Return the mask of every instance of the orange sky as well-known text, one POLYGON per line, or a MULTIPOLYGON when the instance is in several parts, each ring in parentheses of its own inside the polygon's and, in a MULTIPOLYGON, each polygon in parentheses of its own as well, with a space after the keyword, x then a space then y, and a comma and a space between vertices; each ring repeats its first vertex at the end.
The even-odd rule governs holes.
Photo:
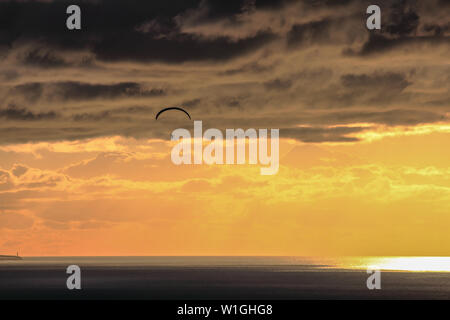
POLYGON ((395 129, 389 134, 379 135, 373 140, 347 144, 304 144, 282 139, 280 149, 280 171, 274 176, 260 176, 258 166, 218 165, 176 166, 170 162, 170 143, 159 140, 136 140, 132 138, 111 137, 68 142, 11 145, 0 147, 3 162, 1 203, 8 205, 0 214, 0 239, 4 253, 12 253, 19 249, 22 255, 448 255, 450 251, 449 217, 450 201, 450 131, 447 125, 395 129))

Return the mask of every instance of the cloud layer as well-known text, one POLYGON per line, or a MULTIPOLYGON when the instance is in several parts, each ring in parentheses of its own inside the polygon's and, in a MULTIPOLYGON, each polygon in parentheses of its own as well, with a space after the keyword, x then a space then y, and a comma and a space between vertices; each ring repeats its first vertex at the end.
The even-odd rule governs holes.
POLYGON ((226 1, 203 0, 136 3, 130 2, 125 5, 119 1, 82 1, 78 3, 82 10, 82 30, 70 31, 65 28, 65 9, 69 3, 64 1, 0 1, 0 131, 2 144, 58 140, 117 135, 170 139, 170 129, 187 124, 177 119, 167 118, 162 124, 154 122, 154 114, 166 106, 183 106, 196 118, 214 127, 261 127, 282 128, 280 135, 306 142, 351 142, 359 140, 352 134, 371 127, 358 127, 358 123, 392 126, 447 122, 450 102, 449 81, 449 24, 450 6, 447 1, 385 1, 380 5, 382 10, 382 31, 368 31, 365 26, 367 1, 226 1), (329 128, 337 125, 350 127, 337 129, 329 128))

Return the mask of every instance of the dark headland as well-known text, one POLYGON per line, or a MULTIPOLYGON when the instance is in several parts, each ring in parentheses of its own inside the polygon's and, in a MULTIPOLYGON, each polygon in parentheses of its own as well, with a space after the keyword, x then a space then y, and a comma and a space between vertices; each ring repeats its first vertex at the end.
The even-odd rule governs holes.
POLYGON ((18 256, 17 254, 17 256, 11 255, 0 255, 0 260, 22 260, 22 257, 18 256))

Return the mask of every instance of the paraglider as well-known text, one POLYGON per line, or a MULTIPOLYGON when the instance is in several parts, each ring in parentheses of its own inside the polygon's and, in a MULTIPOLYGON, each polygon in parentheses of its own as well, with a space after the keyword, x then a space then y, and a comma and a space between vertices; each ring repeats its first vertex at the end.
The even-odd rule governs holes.
POLYGON ((155 119, 157 120, 160 115, 164 112, 170 110, 176 110, 184 112, 189 118, 190 120, 191 118, 191 117, 188 112, 183 109, 179 107, 169 107, 164 109, 163 109, 158 112, 155 119))

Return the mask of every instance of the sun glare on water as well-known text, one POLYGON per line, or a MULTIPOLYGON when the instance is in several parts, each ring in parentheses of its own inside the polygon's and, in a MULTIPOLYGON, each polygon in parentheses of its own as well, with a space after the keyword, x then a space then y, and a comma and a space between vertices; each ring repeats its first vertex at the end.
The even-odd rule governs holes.
POLYGON ((450 272, 450 257, 381 257, 377 258, 368 258, 364 259, 362 267, 369 269, 373 269, 399 271, 429 272, 450 272))

